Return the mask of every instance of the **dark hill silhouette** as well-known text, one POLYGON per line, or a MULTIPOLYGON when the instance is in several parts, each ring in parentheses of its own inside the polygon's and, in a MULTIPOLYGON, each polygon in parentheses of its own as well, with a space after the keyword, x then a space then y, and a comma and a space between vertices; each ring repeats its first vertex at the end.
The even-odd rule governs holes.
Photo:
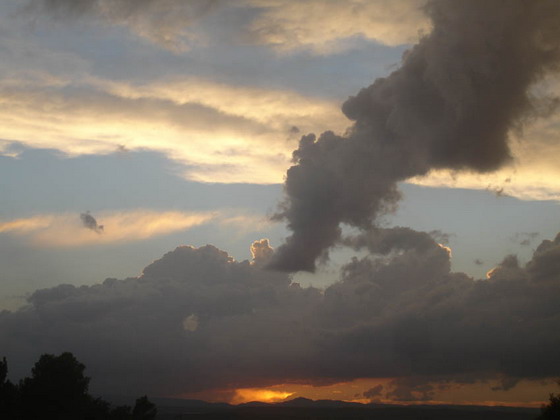
POLYGON ((214 404, 189 400, 182 405, 181 400, 158 400, 158 420, 180 419, 199 420, 254 420, 269 419, 274 420, 297 419, 362 420, 416 420, 420 419, 431 420, 532 420, 539 414, 539 409, 527 408, 473 406, 430 406, 426 405, 416 406, 409 406, 374 404, 363 404, 332 400, 320 400, 316 401, 301 397, 277 403, 252 402, 241 404, 236 406, 222 403, 214 404))

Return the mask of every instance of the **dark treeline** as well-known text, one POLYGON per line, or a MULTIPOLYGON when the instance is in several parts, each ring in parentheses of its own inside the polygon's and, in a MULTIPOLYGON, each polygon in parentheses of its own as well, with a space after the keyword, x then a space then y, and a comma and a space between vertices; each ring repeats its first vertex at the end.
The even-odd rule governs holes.
MULTIPOLYGON (((550 394, 549 400, 549 404, 543 406, 541 410, 541 415, 535 420, 560 420, 560 394, 554 395, 556 394, 550 394)), ((558 381, 559 386, 560 385, 560 381, 558 381)))
POLYGON ((67 352, 58 356, 43 354, 33 367, 31 377, 24 378, 16 385, 7 379, 8 365, 5 357, 0 363, 0 420, 35 420, 39 419, 56 420, 145 420, 155 419, 157 412, 156 407, 145 396, 137 399, 134 407, 126 406, 119 406, 113 407, 107 402, 88 393, 90 378, 84 375, 85 366, 76 359, 73 354, 67 352))

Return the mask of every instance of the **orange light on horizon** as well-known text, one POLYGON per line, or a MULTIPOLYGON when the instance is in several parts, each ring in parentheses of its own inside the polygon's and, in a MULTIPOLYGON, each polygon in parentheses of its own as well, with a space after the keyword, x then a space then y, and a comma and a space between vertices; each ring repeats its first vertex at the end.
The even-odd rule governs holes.
POLYGON ((256 401, 261 402, 265 402, 269 403, 280 402, 295 394, 293 392, 270 390, 272 389, 248 388, 235 389, 235 394, 231 401, 232 404, 239 404, 256 401))
POLYGON ((211 402, 225 402, 236 405, 255 401, 269 403, 276 403, 299 397, 315 400, 334 400, 366 404, 371 403, 407 405, 439 405, 443 404, 489 406, 533 407, 537 408, 545 404, 549 394, 556 391, 557 385, 555 378, 550 378, 546 380, 532 380, 522 379, 511 389, 498 389, 500 383, 500 377, 492 379, 483 380, 472 383, 451 383, 447 381, 440 387, 437 382, 433 382, 434 391, 431 399, 405 400, 393 398, 396 385, 395 378, 359 378, 351 381, 327 384, 280 383, 263 387, 206 390, 198 393, 183 394, 178 398, 200 399, 211 402), (374 395, 368 395, 372 389, 383 385, 382 392, 374 395))

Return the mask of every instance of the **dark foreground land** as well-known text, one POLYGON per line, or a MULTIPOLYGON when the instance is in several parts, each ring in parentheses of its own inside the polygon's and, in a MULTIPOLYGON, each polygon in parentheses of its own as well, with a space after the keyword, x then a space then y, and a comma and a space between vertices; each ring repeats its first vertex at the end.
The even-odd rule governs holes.
POLYGON ((196 401, 189 401, 165 400, 157 400, 158 410, 158 419, 163 420, 191 419, 196 420, 214 420, 293 419, 324 420, 328 419, 361 420, 371 419, 376 420, 483 420, 533 420, 539 413, 539 409, 496 407, 432 406, 397 406, 367 405, 329 401, 314 401, 299 399, 285 403, 274 404, 252 403, 236 406, 224 404, 213 404, 196 401))

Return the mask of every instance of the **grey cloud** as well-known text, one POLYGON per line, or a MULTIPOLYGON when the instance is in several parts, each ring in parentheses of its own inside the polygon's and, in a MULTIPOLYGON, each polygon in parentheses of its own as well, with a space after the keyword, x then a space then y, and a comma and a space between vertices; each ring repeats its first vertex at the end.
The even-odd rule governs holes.
POLYGON ((367 398, 374 399, 378 397, 382 396, 382 392, 384 387, 381 384, 371 388, 363 393, 363 396, 367 398))
POLYGON ((538 238, 539 234, 538 232, 519 232, 514 235, 511 239, 512 242, 517 243, 522 246, 529 246, 532 242, 533 241, 538 238))
POLYGON ((285 185, 286 198, 275 218, 286 220, 293 233, 278 251, 271 267, 284 271, 314 270, 316 261, 341 237, 340 225, 345 224, 369 230, 380 215, 394 209, 400 197, 396 183, 441 168, 463 171, 490 172, 512 161, 507 139, 511 130, 520 128, 525 120, 539 113, 539 102, 529 92, 529 88, 549 72, 557 70, 560 64, 560 48, 557 41, 560 37, 560 3, 554 0, 531 1, 523 0, 458 1, 430 0, 425 8, 433 23, 433 31, 405 54, 401 67, 385 78, 380 78, 344 103, 342 110, 355 123, 343 137, 327 130, 317 138, 313 133, 302 137, 298 148, 293 154, 294 165, 288 170, 285 185))
POLYGON ((80 214, 80 218, 84 227, 91 230, 95 231, 97 233, 102 233, 104 230, 104 226, 98 224, 96 219, 91 215, 89 211, 88 212, 82 213, 80 214))
MULTIPOLYGON (((483 281, 450 271, 449 253, 426 233, 395 227, 353 238, 355 248, 369 248, 373 253, 344 266, 340 281, 322 291, 292 284, 287 274, 265 270, 261 264, 233 260, 227 253, 209 245, 200 248, 180 247, 147 266, 140 277, 122 280, 108 279, 102 284, 78 287, 66 285, 36 291, 20 311, 0 313, 0 341, 14 378, 23 375, 40 353, 71 351, 88 367, 94 389, 117 393, 129 392, 168 395, 207 389, 227 389, 293 382, 326 383, 364 377, 397 378, 383 390, 388 397, 403 400, 430 399, 436 390, 448 383, 500 377, 505 386, 520 378, 546 378, 560 375, 560 362, 557 356, 560 338, 555 332, 560 318, 560 237, 542 242, 529 263, 522 267, 514 256, 508 257, 483 281)), ((262 240, 252 247, 268 250, 270 246, 262 240)))
POLYGON ((392 389, 386 393, 386 397, 390 398, 397 401, 426 401, 433 400, 436 388, 431 384, 423 381, 422 380, 418 381, 417 378, 400 378, 391 382, 392 389))
POLYGON ((490 388, 494 391, 501 391, 501 390, 505 391, 509 390, 513 388, 518 384, 519 380, 516 378, 504 378, 499 382, 500 383, 496 386, 490 388))

